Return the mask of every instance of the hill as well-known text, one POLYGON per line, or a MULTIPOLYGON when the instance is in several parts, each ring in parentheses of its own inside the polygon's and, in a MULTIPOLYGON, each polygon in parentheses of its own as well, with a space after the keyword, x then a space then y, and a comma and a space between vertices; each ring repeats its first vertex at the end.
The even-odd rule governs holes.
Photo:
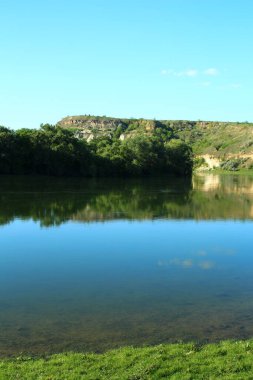
POLYGON ((85 115, 83 116, 69 116, 58 122, 58 125, 64 128, 70 128, 75 130, 76 134, 79 138, 83 138, 89 142, 95 138, 102 137, 118 137, 121 141, 140 134, 153 135, 158 135, 165 141, 174 138, 179 138, 192 147, 195 158, 196 165, 209 168, 220 167, 224 169, 233 170, 240 168, 253 168, 253 124, 246 122, 242 123, 236 122, 222 122, 170 120, 125 119, 85 115))

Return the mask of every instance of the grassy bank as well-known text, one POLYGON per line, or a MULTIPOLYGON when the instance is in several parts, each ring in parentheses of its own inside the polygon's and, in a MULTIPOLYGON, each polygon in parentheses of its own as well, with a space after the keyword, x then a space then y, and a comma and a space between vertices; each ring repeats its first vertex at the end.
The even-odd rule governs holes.
POLYGON ((253 170, 251 169, 241 169, 234 171, 230 171, 219 169, 214 169, 212 172, 216 174, 218 174, 241 175, 253 176, 253 170))
POLYGON ((228 341, 201 346, 191 344, 172 344, 138 348, 127 347, 107 352, 103 354, 90 354, 75 353, 57 354, 49 357, 41 358, 23 357, 0 360, 0 380, 23 379, 45 379, 49 380, 58 379, 93 379, 143 380, 148 379, 177 379, 181 380, 188 379, 253 379, 253 340, 232 342, 228 341))
POLYGON ((194 170, 193 174, 219 174, 226 175, 224 174, 233 175, 242 175, 253 176, 253 169, 241 169, 233 171, 224 170, 219 168, 214 168, 216 169, 204 170, 194 170))

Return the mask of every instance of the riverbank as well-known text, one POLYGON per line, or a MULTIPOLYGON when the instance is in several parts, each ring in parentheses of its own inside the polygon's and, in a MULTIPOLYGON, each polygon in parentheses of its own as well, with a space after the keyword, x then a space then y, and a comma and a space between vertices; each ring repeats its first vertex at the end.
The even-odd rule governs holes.
POLYGON ((173 344, 153 346, 139 348, 127 347, 107 352, 103 354, 83 353, 72 353, 58 354, 42 358, 23 357, 11 358, 1 358, 0 363, 0 379, 5 380, 19 379, 26 380, 48 379, 52 380, 81 379, 116 379, 124 380, 167 379, 179 380, 190 379, 253 379, 253 340, 245 341, 224 341, 219 343, 200 346, 193 344, 173 344))
POLYGON ((215 169, 203 170, 194 170, 193 173, 194 175, 205 174, 205 175, 209 174, 234 175, 242 175, 253 176, 253 169, 241 169, 233 171, 225 170, 224 170, 220 168, 213 168, 215 169))
POLYGON ((253 170, 251 169, 240 169, 235 171, 231 171, 219 169, 214 169, 213 168, 212 173, 217 174, 223 174, 242 175, 253 176, 253 170))

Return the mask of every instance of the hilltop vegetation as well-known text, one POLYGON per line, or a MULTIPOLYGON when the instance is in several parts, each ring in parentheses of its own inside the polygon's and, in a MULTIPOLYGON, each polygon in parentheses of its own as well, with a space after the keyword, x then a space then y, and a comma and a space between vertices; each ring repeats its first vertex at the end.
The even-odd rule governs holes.
POLYGON ((253 153, 253 124, 247 123, 228 123, 202 122, 190 123, 188 122, 181 125, 175 124, 175 131, 180 138, 191 145, 195 154, 211 154, 220 157, 231 154, 249 154, 253 153))
POLYGON ((119 138, 124 139, 130 138, 137 134, 159 135, 165 140, 172 138, 178 138, 191 145, 195 154, 212 154, 218 156, 234 153, 249 154, 253 153, 253 124, 246 122, 242 123, 228 122, 187 121, 181 120, 174 121, 172 120, 156 120, 134 119, 123 119, 85 115, 83 116, 71 116, 65 118, 58 122, 58 125, 64 128, 70 128, 76 131, 77 134, 85 139, 90 139, 105 136, 113 136, 118 135, 119 138))
POLYGON ((70 128, 75 130, 76 135, 89 141, 95 138, 108 137, 114 136, 124 140, 129 140, 138 135, 154 136, 158 136, 165 142, 171 139, 179 139, 192 148, 195 157, 198 157, 200 164, 204 162, 205 155, 214 157, 219 161, 222 168, 229 170, 235 170, 241 168, 246 168, 248 169, 253 167, 253 125, 247 122, 241 123, 217 122, 191 121, 152 120, 136 119, 121 119, 89 116, 77 116, 67 117, 61 120, 58 124, 64 128, 70 128))
POLYGON ((192 170, 192 152, 189 146, 179 139, 172 137, 166 140, 156 134, 149 136, 142 134, 138 134, 128 141, 118 139, 118 131, 112 136, 98 136, 89 142, 78 137, 75 130, 46 124, 39 129, 22 129, 15 131, 0 126, 0 174, 33 174, 61 176, 79 176, 90 177, 113 176, 144 176, 161 174, 172 175, 190 175, 192 170))

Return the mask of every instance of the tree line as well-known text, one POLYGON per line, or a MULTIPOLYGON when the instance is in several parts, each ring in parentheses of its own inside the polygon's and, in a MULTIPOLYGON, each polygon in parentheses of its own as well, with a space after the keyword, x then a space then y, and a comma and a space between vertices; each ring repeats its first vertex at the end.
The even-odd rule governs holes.
POLYGON ((5 127, 0 127, 0 174, 20 174, 62 176, 98 177, 119 176, 146 176, 162 174, 183 175, 190 175, 192 171, 192 152, 190 147, 179 139, 172 138, 167 141, 158 134, 150 135, 140 134, 122 141, 115 137, 100 137, 93 140, 89 143, 82 139, 77 138, 74 131, 56 126, 46 124, 37 129, 21 129, 15 131, 5 127))

